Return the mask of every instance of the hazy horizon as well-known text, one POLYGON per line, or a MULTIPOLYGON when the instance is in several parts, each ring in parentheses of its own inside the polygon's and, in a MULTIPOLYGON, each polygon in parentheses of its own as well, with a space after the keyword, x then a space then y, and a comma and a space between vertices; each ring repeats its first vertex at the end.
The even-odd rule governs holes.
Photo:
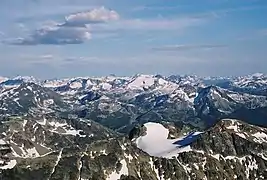
POLYGON ((119 77, 133 77, 139 75, 148 75, 155 76, 159 75, 165 77, 169 77, 173 75, 176 76, 182 76, 180 77, 187 76, 196 76, 199 78, 231 78, 249 76, 258 76, 262 75, 267 76, 267 74, 266 73, 256 72, 255 73, 238 75, 218 76, 204 76, 193 74, 171 74, 167 75, 165 74, 161 74, 155 73, 157 74, 151 74, 139 73, 127 75, 121 75, 111 74, 95 76, 94 75, 90 76, 87 75, 83 76, 59 76, 47 78, 37 77, 39 76, 24 75, 6 76, 4 76, 0 75, 0 78, 4 78, 13 79, 21 77, 27 78, 33 78, 39 80, 49 80, 62 79, 81 78, 95 78, 112 77, 110 76, 119 77))

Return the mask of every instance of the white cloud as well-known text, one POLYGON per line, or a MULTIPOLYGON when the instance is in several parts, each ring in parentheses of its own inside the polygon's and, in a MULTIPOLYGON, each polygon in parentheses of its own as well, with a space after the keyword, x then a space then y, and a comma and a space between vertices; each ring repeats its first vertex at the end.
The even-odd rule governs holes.
POLYGON ((87 28, 71 27, 61 27, 55 26, 57 27, 42 28, 36 31, 28 37, 26 38, 19 38, 14 40, 10 42, 11 44, 20 45, 28 45, 47 44, 56 44, 60 45, 65 44, 79 44, 91 38, 91 34, 87 28))
POLYGON ((70 15, 66 17, 65 18, 65 24, 63 25, 70 26, 83 26, 87 24, 96 23, 100 23, 117 20, 119 19, 119 15, 116 11, 112 10, 109 10, 104 7, 101 7, 101 8, 90 10, 92 11, 82 12, 70 15))
POLYGON ((43 59, 53 59, 55 57, 51 54, 44 54, 46 55, 41 55, 40 58, 43 59))
POLYGON ((164 18, 158 17, 160 18, 142 19, 124 19, 106 24, 95 24, 91 25, 92 27, 92 31, 95 32, 115 32, 119 30, 128 31, 150 31, 148 32, 155 31, 170 31, 174 30, 176 31, 183 30, 189 27, 197 26, 206 22, 211 17, 184 17, 168 18, 164 18))
POLYGON ((131 31, 131 33, 137 31, 151 32, 152 31, 172 31, 172 30, 177 32, 185 29, 189 27, 200 25, 214 17, 211 14, 199 17, 178 17, 168 18, 162 17, 142 19, 120 19, 120 15, 116 11, 108 9, 104 7, 96 8, 91 10, 69 15, 65 17, 65 21, 61 23, 56 22, 52 21, 46 21, 45 26, 39 29, 32 32, 28 37, 24 38, 20 38, 10 41, 6 42, 6 43, 18 45, 26 45, 49 44, 58 44, 62 45, 67 44, 80 44, 85 42, 91 39, 91 35, 95 33, 97 37, 117 36, 121 30, 124 31, 131 31))
POLYGON ((60 23, 51 22, 45 26, 35 31, 26 38, 19 38, 12 40, 6 41, 6 43, 17 45, 28 45, 49 44, 63 45, 66 44, 79 44, 83 43, 88 40, 91 39, 91 35, 90 28, 87 24, 96 23, 105 23, 109 21, 116 20, 119 18, 119 14, 112 10, 108 10, 103 7, 95 9, 88 11, 70 15, 65 18, 65 22, 58 24, 60 23))
POLYGON ((185 28, 187 27, 196 25, 203 22, 203 19, 197 18, 186 18, 181 17, 183 18, 178 18, 168 19, 164 18, 150 19, 145 19, 143 20, 139 19, 127 21, 126 20, 123 24, 124 28, 138 29, 153 30, 172 30, 185 28))

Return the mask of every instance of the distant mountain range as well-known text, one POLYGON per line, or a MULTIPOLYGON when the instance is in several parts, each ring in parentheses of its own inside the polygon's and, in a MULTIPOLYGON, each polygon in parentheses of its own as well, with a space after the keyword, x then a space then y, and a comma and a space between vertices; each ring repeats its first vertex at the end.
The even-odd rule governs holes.
POLYGON ((136 122, 159 121, 170 121, 186 123, 193 126, 206 128, 208 126, 213 125, 215 121, 224 118, 241 118, 250 123, 267 126, 265 120, 266 116, 265 109, 267 106, 267 76, 260 74, 232 78, 200 78, 196 76, 172 76, 166 77, 159 75, 136 75, 132 77, 119 77, 111 76, 96 78, 83 77, 55 80, 47 80, 39 81, 32 77, 1 78, 0 89, 0 110, 1 114, 13 115, 30 114, 37 112, 45 114, 50 113, 55 113, 63 115, 74 115, 79 117, 92 119, 115 130, 123 131, 131 124, 136 122), (255 120, 255 112, 258 119, 255 120))
POLYGON ((260 73, 241 77, 205 77, 172 75, 167 77, 160 75, 136 75, 129 77, 121 77, 111 76, 95 78, 91 77, 80 77, 65 79, 39 80, 32 77, 0 78, 0 179, 35 179, 46 180, 50 179, 77 180, 95 179, 100 180, 108 179, 133 180, 141 179, 145 180, 208 179, 267 179, 267 76, 260 73))

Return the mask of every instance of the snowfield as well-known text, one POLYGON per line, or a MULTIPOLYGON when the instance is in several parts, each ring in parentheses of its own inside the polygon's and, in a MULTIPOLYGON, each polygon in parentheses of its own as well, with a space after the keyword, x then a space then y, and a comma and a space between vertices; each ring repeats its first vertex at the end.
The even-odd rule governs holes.
POLYGON ((17 162, 16 160, 12 160, 10 161, 5 165, 1 167, 0 168, 0 169, 4 170, 5 169, 12 169, 16 166, 17 162))
POLYGON ((121 175, 126 175, 127 177, 128 173, 128 170, 127 163, 124 159, 119 162, 122 164, 122 167, 119 173, 118 173, 115 171, 110 174, 107 179, 108 180, 116 180, 120 179, 121 175))
POLYGON ((168 139, 169 130, 162 125, 163 124, 149 122, 149 123, 144 124, 147 130, 145 136, 142 136, 136 139, 136 141, 137 147, 148 153, 149 155, 159 157, 170 158, 177 157, 180 153, 184 152, 191 151, 190 143, 191 143, 198 137, 201 132, 197 132, 189 134, 188 136, 184 136, 176 139, 168 139))

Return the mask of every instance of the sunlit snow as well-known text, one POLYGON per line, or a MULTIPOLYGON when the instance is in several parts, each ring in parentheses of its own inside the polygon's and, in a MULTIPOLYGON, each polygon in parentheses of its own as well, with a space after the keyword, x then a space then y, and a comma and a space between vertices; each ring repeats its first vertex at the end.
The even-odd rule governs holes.
POLYGON ((0 139, 0 145, 4 145, 7 144, 4 140, 0 139))
POLYGON ((267 134, 266 134, 262 132, 258 132, 252 135, 252 136, 256 138, 253 140, 259 143, 266 143, 267 141, 267 134))
POLYGON ((119 173, 118 173, 115 171, 110 174, 107 179, 108 180, 116 180, 120 179, 121 175, 128 175, 128 171, 127 162, 125 160, 121 160, 120 162, 122 165, 122 167, 119 173))
POLYGON ((16 160, 12 160, 5 165, 1 167, 0 168, 1 169, 11 169, 15 167, 17 163, 17 161, 16 160))
POLYGON ((154 123, 150 122, 143 125, 147 128, 146 135, 144 136, 140 136, 142 137, 137 138, 136 142, 138 147, 152 156, 170 158, 178 156, 178 154, 182 152, 191 151, 190 143, 200 134, 200 132, 192 133, 190 135, 182 137, 175 139, 166 139, 168 138, 169 130, 162 125, 158 123, 154 123))

